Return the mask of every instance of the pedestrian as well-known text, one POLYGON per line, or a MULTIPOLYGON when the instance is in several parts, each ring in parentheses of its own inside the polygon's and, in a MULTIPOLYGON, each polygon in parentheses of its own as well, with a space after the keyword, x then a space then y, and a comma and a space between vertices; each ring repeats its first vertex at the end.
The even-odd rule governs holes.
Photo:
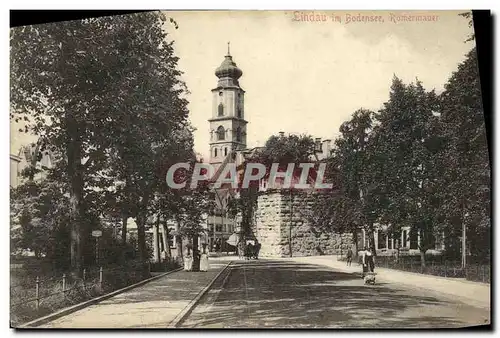
POLYGON ((253 250, 252 245, 250 242, 248 242, 245 249, 245 259, 248 260, 251 258, 252 250, 253 250))
POLYGON ((239 257, 239 259, 244 259, 245 253, 245 243, 242 241, 240 241, 237 245, 239 257))
POLYGON ((206 249, 208 249, 207 248, 206 244, 203 244, 202 252, 200 260, 200 271, 206 272, 209 268, 208 253, 206 249))
POLYGON ((362 269, 362 278, 364 278, 367 271, 367 266, 365 262, 367 249, 365 246, 361 251, 360 254, 362 269))
POLYGON ((363 275, 364 277, 365 273, 369 272, 373 273, 374 271, 374 259, 372 250, 365 247, 363 251, 362 262, 363 260, 363 275))
POLYGON ((255 246, 255 259, 258 259, 258 256, 261 248, 261 244, 262 243, 258 242, 257 243, 255 246))
POLYGON ((351 266, 353 254, 352 248, 349 247, 348 251, 347 252, 347 266, 351 266))
POLYGON ((191 249, 188 245, 186 254, 184 258, 184 270, 187 271, 191 271, 192 269, 193 261, 193 257, 191 253, 191 249))

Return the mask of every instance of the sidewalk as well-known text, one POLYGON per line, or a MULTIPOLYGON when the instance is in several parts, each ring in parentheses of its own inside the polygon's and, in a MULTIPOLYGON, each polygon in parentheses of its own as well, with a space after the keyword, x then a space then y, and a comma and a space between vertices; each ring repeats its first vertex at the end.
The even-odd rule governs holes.
POLYGON ((167 328, 196 298, 229 263, 229 259, 219 259, 215 258, 210 260, 210 269, 206 272, 189 272, 183 271, 175 272, 123 293, 48 323, 38 328, 149 328, 167 328))
MULTIPOLYGON (((377 281, 381 282, 396 283, 412 287, 422 288, 450 296, 461 301, 474 306, 484 308, 490 308, 490 285, 482 283, 468 281, 460 279, 448 278, 436 276, 401 271, 393 269, 381 268, 376 267, 377 281)), ((351 267, 346 266, 346 262, 338 261, 336 256, 310 256, 306 257, 282 258, 284 259, 304 263, 324 265, 346 273, 361 273, 361 266, 354 262, 351 267)))

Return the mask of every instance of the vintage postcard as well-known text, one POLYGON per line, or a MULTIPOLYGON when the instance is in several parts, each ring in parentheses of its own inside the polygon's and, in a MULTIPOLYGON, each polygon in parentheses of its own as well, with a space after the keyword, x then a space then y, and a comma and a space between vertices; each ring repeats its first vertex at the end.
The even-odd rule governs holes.
POLYGON ((478 50, 477 14, 470 11, 172 11, 164 10, 64 18, 45 23, 13 25, 10 30, 10 320, 12 328, 219 329, 267 328, 396 329, 461 328, 491 325, 491 172, 483 81, 478 50))

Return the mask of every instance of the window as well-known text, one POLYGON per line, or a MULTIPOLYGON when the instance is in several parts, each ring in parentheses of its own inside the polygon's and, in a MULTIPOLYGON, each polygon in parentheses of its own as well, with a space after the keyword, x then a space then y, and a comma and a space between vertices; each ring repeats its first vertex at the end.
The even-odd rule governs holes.
POLYGON ((236 131, 236 140, 237 142, 241 142, 241 129, 239 126, 236 131))
POLYGON ((223 92, 221 90, 219 93, 220 98, 221 97, 223 96, 223 92))
POLYGON ((227 147, 225 147, 224 150, 224 156, 227 156, 227 147))
POLYGON ((238 118, 242 118, 242 114, 241 109, 242 108, 238 107, 238 111, 237 115, 238 113, 238 118))
POLYGON ((224 107, 222 103, 221 102, 218 106, 218 116, 223 116, 224 114, 224 107))
POLYGON ((216 232, 222 232, 222 225, 221 224, 217 224, 216 227, 216 232))
POLYGON ((410 230, 409 238, 410 244, 409 242, 410 249, 418 249, 418 235, 417 231, 412 229, 413 230, 410 230))
POLYGON ((214 148, 214 157, 217 157, 218 153, 217 155, 217 148, 214 148))
POLYGON ((386 241, 387 235, 381 231, 379 231, 378 234, 378 249, 386 249, 386 241))
POLYGON ((408 241, 407 235, 408 237, 407 232, 407 230, 403 230, 402 246, 402 247, 406 248, 407 246, 407 239, 408 241))
POLYGON ((218 140, 224 140, 225 138, 225 131, 223 127, 221 126, 220 125, 217 129, 218 140))

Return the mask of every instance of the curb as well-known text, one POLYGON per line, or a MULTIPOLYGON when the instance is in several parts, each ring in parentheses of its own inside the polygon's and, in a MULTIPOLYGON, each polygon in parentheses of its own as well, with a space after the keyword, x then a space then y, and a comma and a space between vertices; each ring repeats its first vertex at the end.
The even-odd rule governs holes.
POLYGON ((217 279, 221 276, 223 272, 227 271, 230 266, 232 265, 233 261, 229 261, 226 265, 209 283, 205 288, 200 291, 197 295, 168 325, 167 328, 176 328, 190 315, 194 308, 200 300, 209 290, 213 285, 217 279))
POLYGON ((34 328, 75 312, 91 305, 93 305, 107 299, 124 292, 143 285, 147 283, 155 280, 178 271, 182 270, 184 268, 179 268, 174 270, 163 273, 157 276, 152 277, 139 282, 109 293, 89 300, 66 308, 60 310, 54 313, 48 315, 23 324, 19 326, 15 327, 15 329, 29 329, 34 328))

